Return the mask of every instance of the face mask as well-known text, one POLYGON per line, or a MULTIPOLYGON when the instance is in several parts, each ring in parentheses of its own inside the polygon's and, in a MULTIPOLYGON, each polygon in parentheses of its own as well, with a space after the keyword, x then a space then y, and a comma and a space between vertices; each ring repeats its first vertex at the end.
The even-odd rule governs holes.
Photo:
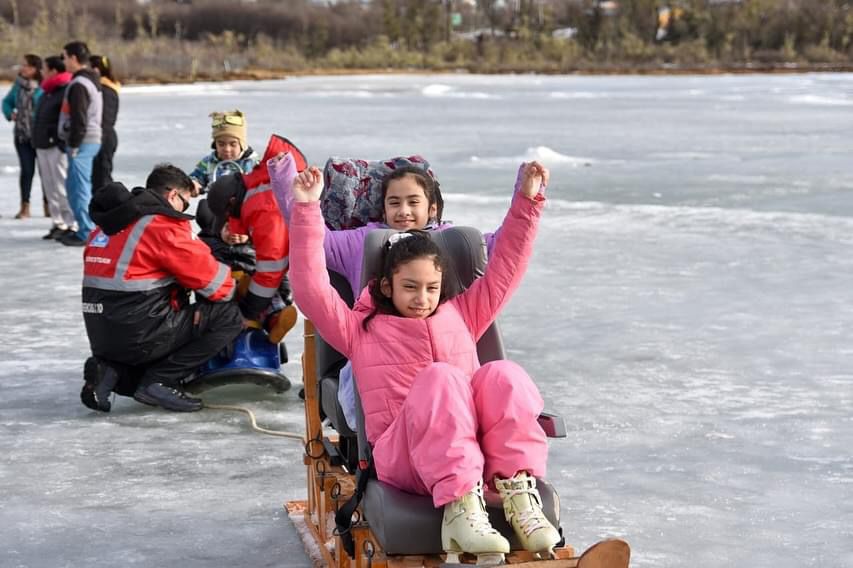
POLYGON ((189 201, 187 201, 179 192, 175 194, 177 195, 177 197, 181 200, 182 204, 182 207, 181 212, 185 212, 189 207, 190 205, 189 201))

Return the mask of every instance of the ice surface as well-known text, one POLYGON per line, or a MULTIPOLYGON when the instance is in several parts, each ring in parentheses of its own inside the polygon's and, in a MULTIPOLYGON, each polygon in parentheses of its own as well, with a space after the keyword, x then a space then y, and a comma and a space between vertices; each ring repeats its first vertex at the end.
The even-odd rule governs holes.
MULTIPOLYGON (((92 413, 79 403, 83 361, 88 347, 80 313, 81 251, 41 240, 48 226, 44 217, 16 222, 7 213, 15 208, 13 177, 0 178, 0 209, 4 214, 0 222, 0 272, 3 276, 3 338, 0 347, 0 527, 0 567, 115 566, 312 566, 282 505, 288 500, 302 498, 304 479, 299 442, 251 433, 242 415, 212 410, 190 415, 151 411, 129 399, 118 399, 111 414, 92 413)), ((301 431, 302 407, 294 392, 276 396, 255 387, 231 387, 204 397, 214 403, 244 403, 255 410, 263 427, 301 431)), ((299 371, 291 364, 286 370, 300 383, 299 371)))
MULTIPOLYGON (((560 493, 567 541, 581 548, 610 535, 630 540, 636 567, 840 567, 853 565, 853 304, 849 287, 853 278, 852 115, 843 103, 853 97, 853 75, 674 77, 452 76, 317 77, 269 82, 123 90, 115 177, 139 185, 154 162, 169 160, 189 169, 209 149, 208 112, 236 107, 248 113, 250 139, 259 151, 272 130, 287 136, 319 165, 330 155, 376 158, 420 153, 429 159, 448 197, 445 217, 491 231, 505 214, 518 160, 534 153, 553 168, 548 207, 527 279, 501 319, 509 352, 537 381, 550 409, 564 415, 570 436, 552 442, 548 474, 560 493), (589 168, 559 158, 588 157, 589 168), (469 158, 504 161, 485 168, 469 158)), ((39 239, 48 227, 43 218, 15 222, 17 162, 10 136, 0 144, 0 272, 4 281, 0 421, 0 566, 225 566, 310 566, 281 503, 304 495, 300 448, 294 442, 250 433, 241 416, 209 411, 187 416, 154 411, 122 399, 110 415, 89 413, 77 400, 87 346, 79 310, 80 253, 39 239)), ((210 394, 215 402, 245 402, 272 428, 300 429, 303 411, 294 391, 277 397, 249 387, 210 394)), ((296 333, 288 341, 293 361, 301 351, 296 333)), ((286 370, 298 384, 299 370, 291 363, 286 370)))

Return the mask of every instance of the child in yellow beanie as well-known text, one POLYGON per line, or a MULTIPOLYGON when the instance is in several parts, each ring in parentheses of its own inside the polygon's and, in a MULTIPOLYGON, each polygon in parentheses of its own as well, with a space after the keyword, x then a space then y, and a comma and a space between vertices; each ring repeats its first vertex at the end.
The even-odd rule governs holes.
POLYGON ((240 110, 211 113, 212 123, 212 152, 200 160, 193 171, 189 175, 195 185, 196 193, 204 193, 208 185, 215 179, 216 175, 235 173, 238 165, 242 173, 248 173, 260 162, 260 156, 247 144, 247 129, 245 116, 240 110), (221 164, 227 161, 237 164, 221 164))

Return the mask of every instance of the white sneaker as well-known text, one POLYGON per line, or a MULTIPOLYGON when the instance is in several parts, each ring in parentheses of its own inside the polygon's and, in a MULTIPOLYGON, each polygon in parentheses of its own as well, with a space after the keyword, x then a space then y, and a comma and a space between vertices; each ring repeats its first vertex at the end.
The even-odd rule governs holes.
POLYGON ((497 531, 490 524, 483 497, 483 486, 482 481, 467 494, 444 506, 442 529, 442 546, 447 554, 446 563, 459 563, 459 554, 464 552, 477 555, 477 564, 484 565, 503 564, 505 554, 510 552, 509 542, 497 531))
POLYGON ((536 486, 535 478, 523 472, 510 479, 495 479, 495 485, 502 499, 507 522, 512 526, 522 545, 526 550, 537 553, 544 558, 553 557, 553 549, 561 539, 559 533, 546 517, 542 509, 542 501, 536 486))

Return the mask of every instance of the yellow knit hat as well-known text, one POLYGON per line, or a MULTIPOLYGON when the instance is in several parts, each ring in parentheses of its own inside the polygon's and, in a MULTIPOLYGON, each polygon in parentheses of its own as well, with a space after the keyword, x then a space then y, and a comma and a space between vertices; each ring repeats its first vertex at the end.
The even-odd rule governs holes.
POLYGON ((219 112, 214 112, 210 114, 212 121, 212 137, 214 141, 221 136, 230 136, 239 140, 242 149, 244 150, 248 147, 247 140, 247 131, 245 115, 239 110, 235 110, 231 111, 219 112))

